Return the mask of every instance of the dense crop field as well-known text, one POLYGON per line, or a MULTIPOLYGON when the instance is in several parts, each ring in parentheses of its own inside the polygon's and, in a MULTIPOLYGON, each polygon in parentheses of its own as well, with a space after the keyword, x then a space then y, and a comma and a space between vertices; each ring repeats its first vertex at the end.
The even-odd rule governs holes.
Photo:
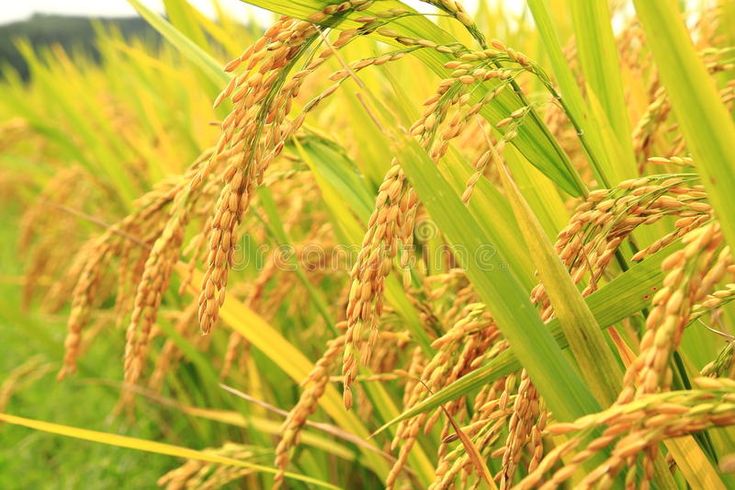
POLYGON ((166 16, 129 0, 164 42, 123 37, 113 26, 96 25, 97 61, 81 50, 16 42, 30 72, 26 81, 6 66, 0 88, 0 487, 5 488, 431 488, 594 488, 735 489, 735 307, 735 264, 729 245, 735 242, 735 2, 675 0, 528 0, 524 2, 482 2, 470 11, 454 0, 403 3, 395 0, 252 0, 275 14, 269 26, 238 24, 221 10, 214 21, 182 0, 165 0, 166 16))

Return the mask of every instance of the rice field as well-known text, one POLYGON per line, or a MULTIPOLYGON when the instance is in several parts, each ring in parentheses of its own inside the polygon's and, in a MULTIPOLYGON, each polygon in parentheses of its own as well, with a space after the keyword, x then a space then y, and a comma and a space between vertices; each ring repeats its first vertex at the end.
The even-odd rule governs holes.
POLYGON ((735 489, 735 263, 729 244, 735 243, 735 7, 732 1, 572 0, 482 1, 467 7, 454 0, 249 0, 274 14, 269 25, 238 23, 213 1, 218 16, 210 18, 183 0, 166 0, 164 15, 129 0, 163 42, 132 38, 105 24, 95 25, 99 61, 79 50, 16 43, 29 68, 29 81, 5 66, 0 90, 0 488, 228 488, 549 489, 558 488, 735 489))

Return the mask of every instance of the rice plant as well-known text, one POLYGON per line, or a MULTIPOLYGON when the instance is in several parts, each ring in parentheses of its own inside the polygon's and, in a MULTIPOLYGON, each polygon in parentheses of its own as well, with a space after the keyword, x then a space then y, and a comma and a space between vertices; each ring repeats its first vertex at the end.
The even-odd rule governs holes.
POLYGON ((32 75, 27 84, 9 72, 0 99, 0 185, 4 202, 3 345, 0 430, 10 443, 0 450, 0 485, 10 488, 58 482, 69 487, 262 488, 734 488, 735 418, 734 299, 735 187, 735 3, 724 1, 527 0, 518 15, 504 2, 482 2, 473 10, 454 0, 248 1, 276 14, 269 27, 241 26, 223 13, 213 21, 184 1, 167 1, 165 17, 129 0, 165 41, 162 46, 130 40, 102 24, 98 28, 99 63, 57 47, 40 53, 18 40, 32 75), (54 456, 40 477, 23 476, 25 467, 41 453, 54 456), (77 455, 91 448, 95 456, 80 462, 77 455), (22 442, 33 433, 42 442, 22 442))

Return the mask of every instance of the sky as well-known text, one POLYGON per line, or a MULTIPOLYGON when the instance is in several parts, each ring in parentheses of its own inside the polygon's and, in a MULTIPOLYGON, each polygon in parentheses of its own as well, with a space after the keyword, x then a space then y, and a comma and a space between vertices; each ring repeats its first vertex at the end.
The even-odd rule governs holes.
MULTIPOLYGON (((97 1, 91 0, 0 0, 0 24, 26 19, 35 13, 47 13, 67 15, 106 16, 135 16, 137 12, 124 0, 101 0, 97 1)), ((236 17, 244 20, 253 14, 257 17, 268 18, 267 14, 253 7, 244 4, 239 0, 220 0, 221 5, 236 17)), ((212 15, 213 11, 211 0, 189 0, 189 2, 205 13, 212 15)), ((141 0, 144 4, 159 11, 162 9, 162 0, 141 0)))

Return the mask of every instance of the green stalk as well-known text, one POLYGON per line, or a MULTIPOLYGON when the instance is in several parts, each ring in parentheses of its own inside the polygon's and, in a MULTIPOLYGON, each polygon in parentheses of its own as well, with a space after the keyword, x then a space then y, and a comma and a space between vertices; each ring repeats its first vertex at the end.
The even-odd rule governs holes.
POLYGON ((564 356, 560 347, 540 319, 538 314, 528 298, 528 293, 519 281, 500 251, 493 246, 495 240, 477 223, 455 194, 447 191, 449 185, 418 145, 410 140, 404 140, 405 144, 398 157, 402 167, 414 186, 418 195, 454 249, 471 282, 475 285, 481 298, 486 304, 514 352, 555 415, 560 420, 570 420, 599 409, 599 405, 581 379, 580 375, 564 356))
POLYGON ((675 2, 671 0, 635 0, 635 6, 659 71, 662 82, 668 93, 674 112, 694 158, 696 168, 703 178, 703 182, 728 243, 735 245, 735 170, 735 124, 719 97, 716 85, 695 50, 675 2))
POLYGON ((609 188, 609 180, 604 171, 602 160, 607 159, 602 148, 598 145, 593 144, 590 140, 597 133, 597 128, 592 125, 586 112, 585 103, 581 92, 578 87, 573 73, 565 58, 559 38, 544 0, 528 0, 528 5, 532 14, 545 50, 549 56, 552 69, 561 89, 562 95, 552 91, 553 96, 559 101, 574 127, 591 164, 602 184, 609 188))
POLYGON ((500 178, 513 209, 518 223, 547 294, 565 337, 578 364, 582 375, 599 403, 605 407, 613 404, 622 388, 622 372, 620 364, 611 351, 593 314, 555 251, 551 242, 514 182, 504 164, 496 155, 500 178))
POLYGON ((616 137, 617 142, 626 158, 630 157, 630 161, 619 162, 618 165, 633 165, 632 170, 635 171, 629 116, 625 101, 619 57, 612 29, 609 2, 605 0, 571 0, 571 8, 576 37, 577 51, 587 83, 599 101, 616 137))

